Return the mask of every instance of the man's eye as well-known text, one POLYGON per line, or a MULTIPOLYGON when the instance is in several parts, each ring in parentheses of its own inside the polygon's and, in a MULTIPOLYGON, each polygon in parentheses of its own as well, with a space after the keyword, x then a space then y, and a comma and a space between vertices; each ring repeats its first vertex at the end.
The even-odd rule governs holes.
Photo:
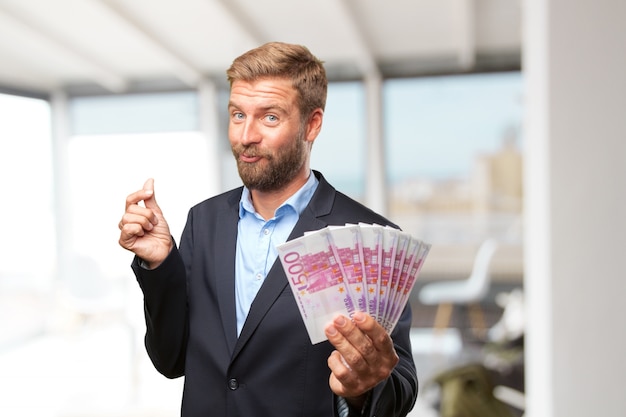
POLYGON ((269 122, 275 122, 279 119, 274 115, 267 115, 266 118, 269 122))
POLYGON ((243 113, 238 112, 234 112, 232 117, 236 120, 243 120, 244 118, 244 117, 243 113))

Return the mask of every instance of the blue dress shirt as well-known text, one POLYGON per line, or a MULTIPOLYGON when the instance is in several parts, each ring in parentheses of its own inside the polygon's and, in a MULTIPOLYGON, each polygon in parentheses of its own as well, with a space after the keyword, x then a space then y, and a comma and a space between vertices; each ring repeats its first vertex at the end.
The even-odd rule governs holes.
POLYGON ((266 221, 255 211, 251 199, 250 191, 244 187, 239 206, 239 216, 235 268, 235 290, 237 322, 237 334, 240 334, 252 303, 268 272, 277 258, 276 246, 285 242, 299 218, 300 214, 308 204, 317 187, 319 181, 311 172, 308 180, 300 189, 279 207, 275 210, 274 217, 266 221))

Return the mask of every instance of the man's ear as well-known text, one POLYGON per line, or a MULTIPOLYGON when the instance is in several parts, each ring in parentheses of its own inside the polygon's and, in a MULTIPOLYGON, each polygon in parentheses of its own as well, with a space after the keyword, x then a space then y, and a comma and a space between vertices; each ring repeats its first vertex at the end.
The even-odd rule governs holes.
POLYGON ((306 135, 306 140, 313 143, 321 131, 323 119, 323 110, 320 108, 316 108, 311 114, 307 122, 306 135))

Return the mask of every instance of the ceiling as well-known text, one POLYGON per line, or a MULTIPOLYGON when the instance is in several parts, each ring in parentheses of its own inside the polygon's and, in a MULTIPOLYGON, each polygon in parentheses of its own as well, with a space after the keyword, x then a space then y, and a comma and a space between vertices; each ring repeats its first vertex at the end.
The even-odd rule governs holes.
POLYGON ((0 0, 0 90, 43 96, 60 89, 72 94, 118 93, 152 89, 195 88, 204 77, 225 82, 225 70, 236 56, 247 50, 266 42, 276 40, 303 44, 326 63, 330 80, 355 79, 370 75, 388 77, 449 73, 520 69, 521 19, 520 0, 146 0, 0 0))

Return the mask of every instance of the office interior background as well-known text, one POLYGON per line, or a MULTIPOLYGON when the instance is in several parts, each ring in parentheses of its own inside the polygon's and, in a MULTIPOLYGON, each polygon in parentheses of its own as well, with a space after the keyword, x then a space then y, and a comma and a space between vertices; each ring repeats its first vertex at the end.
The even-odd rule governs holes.
MULTIPOLYGON (((178 239, 190 205, 240 184, 226 138, 225 105, 228 93, 223 74, 232 59, 247 49, 272 39, 303 43, 328 64, 331 81, 323 131, 314 146, 312 168, 321 170, 337 188, 382 212, 412 234, 433 244, 411 299, 414 311, 414 350, 422 382, 468 359, 485 361, 485 340, 473 336, 469 309, 459 306, 445 330, 433 331, 437 307, 421 303, 418 292, 427 284, 468 278, 481 243, 492 237, 500 243, 489 264, 490 290, 480 302, 490 327, 501 321, 504 311, 497 297, 523 290, 524 350, 514 358, 524 374, 518 408, 528 416, 621 415, 626 332, 620 322, 626 285, 619 259, 626 242, 625 197, 626 30, 621 25, 626 7, 618 1, 571 5, 556 1, 389 1, 327 1, 305 7, 315 23, 303 24, 301 6, 274 2, 162 2, 148 10, 144 1, 21 1, 0 1, 0 190, 4 223, 0 267, 0 414, 16 416, 177 416, 182 380, 167 381, 153 370, 142 347, 143 318, 140 293, 130 270, 130 254, 117 246, 118 226, 125 197, 153 176, 159 201, 178 239), (211 41, 181 43, 227 27, 238 35, 211 41), (120 63, 134 52, 145 65, 120 63), (187 35, 171 35, 173 30, 186 21, 187 35), (320 34, 319 20, 327 19, 327 34, 320 34), (119 61, 105 59, 107 52, 117 52, 119 61), (88 48, 97 39, 102 52, 88 48)), ((413 416, 437 416, 437 394, 423 388, 413 416)))

